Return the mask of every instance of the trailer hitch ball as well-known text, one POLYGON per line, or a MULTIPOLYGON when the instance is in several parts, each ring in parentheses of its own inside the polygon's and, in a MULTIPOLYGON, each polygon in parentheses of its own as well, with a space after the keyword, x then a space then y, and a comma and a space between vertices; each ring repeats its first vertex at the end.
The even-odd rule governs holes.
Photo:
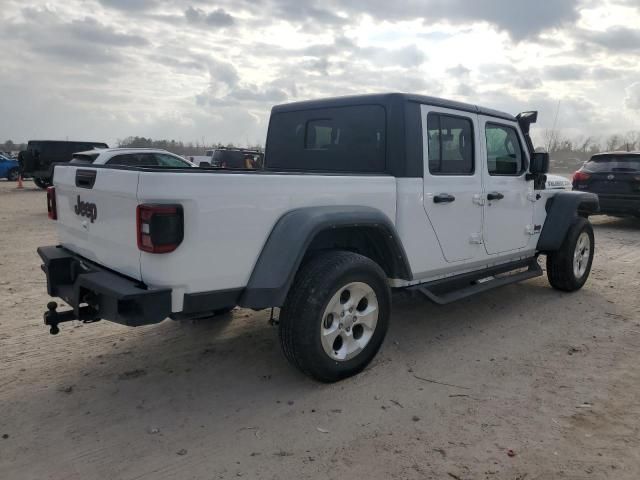
POLYGON ((57 335, 60 331, 58 325, 58 315, 56 311, 58 304, 52 301, 47 304, 47 311, 44 315, 44 321, 45 325, 50 326, 50 334, 57 335))

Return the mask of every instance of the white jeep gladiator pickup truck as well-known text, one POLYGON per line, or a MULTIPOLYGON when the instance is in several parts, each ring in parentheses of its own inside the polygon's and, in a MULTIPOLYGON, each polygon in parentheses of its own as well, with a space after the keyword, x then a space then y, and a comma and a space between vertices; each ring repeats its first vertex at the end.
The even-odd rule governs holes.
POLYGON ((183 319, 240 306, 253 309, 280 308, 279 327, 281 346, 288 361, 320 381, 335 381, 358 373, 371 361, 383 342, 390 320, 392 289, 413 288, 437 303, 444 304, 506 284, 542 275, 537 256, 546 255, 548 279, 554 288, 569 292, 581 289, 589 275, 594 252, 594 235, 587 217, 598 210, 598 197, 590 193, 544 190, 549 155, 535 152, 528 132, 538 113, 528 112, 518 116, 438 98, 404 94, 378 94, 295 103, 273 107, 269 126, 264 168, 258 171, 163 168, 110 165, 61 165, 55 167, 54 184, 48 192, 49 216, 56 221, 59 245, 39 248, 50 296, 62 298, 73 309, 58 313, 56 302, 50 302, 44 319, 54 335, 62 321, 104 319, 132 326, 154 324, 168 318, 183 319))

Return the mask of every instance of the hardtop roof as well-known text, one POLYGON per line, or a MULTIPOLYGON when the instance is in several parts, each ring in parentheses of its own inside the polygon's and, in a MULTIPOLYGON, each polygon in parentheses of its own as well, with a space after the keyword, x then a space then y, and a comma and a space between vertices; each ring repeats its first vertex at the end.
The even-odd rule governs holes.
POLYGON ((382 94, 370 94, 350 96, 335 97, 289 103, 285 104, 277 105, 272 108, 272 113, 290 112, 304 110, 320 108, 330 108, 374 104, 389 106, 399 101, 419 103, 438 107, 447 108, 499 118, 515 122, 517 121, 516 117, 511 114, 504 112, 471 104, 435 97, 422 95, 403 93, 384 93, 382 94))

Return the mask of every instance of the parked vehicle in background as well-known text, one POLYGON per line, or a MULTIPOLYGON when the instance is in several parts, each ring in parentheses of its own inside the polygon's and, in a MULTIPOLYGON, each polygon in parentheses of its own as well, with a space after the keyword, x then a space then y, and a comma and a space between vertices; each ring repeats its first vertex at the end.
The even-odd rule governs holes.
MULTIPOLYGON (((105 319, 131 326, 159 323, 166 318, 186 319, 239 306, 255 309, 279 307, 280 344, 287 359, 306 374, 329 383, 358 373, 374 358, 385 337, 390 319, 392 288, 413 288, 437 304, 450 303, 497 287, 543 275, 537 256, 545 254, 549 283, 558 290, 572 292, 582 288, 588 278, 594 254, 594 234, 587 217, 599 208, 595 194, 544 189, 549 160, 547 153, 535 153, 529 132, 538 112, 526 112, 515 117, 507 113, 438 98, 403 94, 388 94, 326 99, 273 107, 267 139, 265 165, 262 170, 140 168, 90 164, 55 166, 54 186, 48 190, 49 217, 56 220, 59 245, 39 248, 50 296, 63 298, 73 309, 58 313, 56 302, 50 303, 44 321, 55 335, 60 321, 105 319)), ((246 150, 220 150, 227 156, 246 155, 246 150)))
POLYGON ((263 165, 264 154, 261 152, 256 150, 239 148, 225 148, 227 147, 214 150, 211 159, 211 166, 213 167, 227 169, 261 169, 263 165))
POLYGON ((19 163, 17 160, 9 158, 5 156, 0 154, 0 178, 5 178, 10 181, 17 181, 19 177, 20 173, 19 163))
POLYGON ((215 150, 207 150, 204 155, 188 156, 188 160, 193 163, 199 166, 207 166, 207 167, 212 165, 212 157, 215 150))
POLYGON ((546 185, 546 189, 553 190, 572 190, 572 182, 568 179, 562 176, 553 174, 547 174, 546 177, 547 177, 545 187, 546 185))
POLYGON ((600 203, 600 212, 613 215, 634 215, 640 217, 640 152, 609 152, 595 155, 578 170, 573 177, 573 189, 582 192, 591 192, 598 195, 600 203))
POLYGON ((51 185, 53 170, 53 164, 58 163, 65 163, 70 161, 73 153, 96 148, 108 148, 108 144, 101 142, 65 141, 41 140, 30 140, 27 145, 27 149, 19 153, 19 160, 20 168, 23 174, 33 176, 35 184, 44 189, 51 185))
POLYGON ((76 165, 88 164, 95 165, 117 165, 137 167, 158 167, 181 168, 192 168, 197 166, 188 160, 182 157, 162 149, 146 148, 108 148, 106 149, 92 150, 74 153, 70 163, 76 165))

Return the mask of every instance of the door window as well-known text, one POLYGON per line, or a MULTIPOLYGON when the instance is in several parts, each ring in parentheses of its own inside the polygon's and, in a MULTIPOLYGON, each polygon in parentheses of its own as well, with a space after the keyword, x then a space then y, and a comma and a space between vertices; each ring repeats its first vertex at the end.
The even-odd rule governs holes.
POLYGON ((429 170, 432 175, 472 175, 474 171, 474 152, 473 129, 472 121, 467 118, 434 113, 430 113, 427 118, 428 142, 429 170))
POLYGON ((490 175, 513 175, 517 176, 524 172, 525 168, 523 151, 516 130, 512 127, 494 124, 487 124, 486 129, 487 159, 488 170, 490 175))

